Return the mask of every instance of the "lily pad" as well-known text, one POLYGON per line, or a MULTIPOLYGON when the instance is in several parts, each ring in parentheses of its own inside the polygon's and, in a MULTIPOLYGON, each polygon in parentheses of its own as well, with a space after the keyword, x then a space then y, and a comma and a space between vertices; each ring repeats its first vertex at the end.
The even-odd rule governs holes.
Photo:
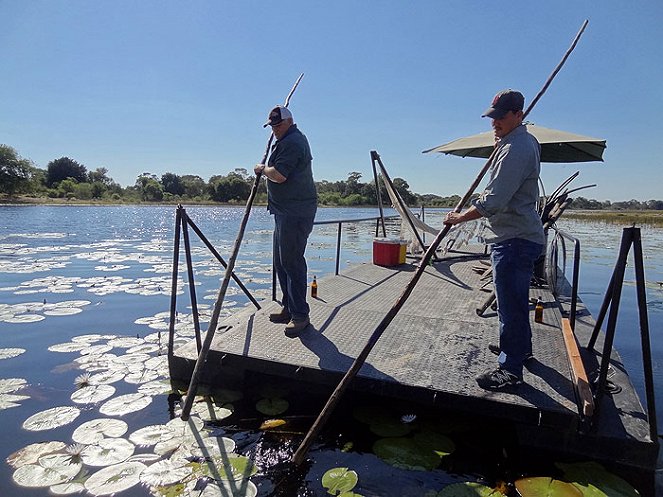
POLYGON ((95 496, 108 495, 123 491, 136 485, 140 482, 139 477, 141 473, 147 466, 139 462, 125 462, 105 468, 91 475, 85 483, 85 489, 91 494, 95 496))
POLYGON ((11 393, 21 389, 27 385, 27 380, 20 378, 11 378, 7 379, 0 379, 0 393, 11 393))
POLYGON ((16 451, 7 457, 6 462, 12 467, 17 468, 24 465, 37 463, 37 462, 41 456, 48 454, 62 451, 66 447, 65 443, 58 441, 52 441, 50 442, 43 442, 31 444, 16 451))
POLYGON ((74 462, 71 456, 64 454, 49 454, 39 457, 37 464, 30 464, 19 467, 13 474, 13 479, 18 485, 26 487, 46 487, 66 482, 74 478, 80 471, 83 465, 79 462, 74 462))
POLYGON ((442 457, 449 455, 455 451, 455 445, 453 441, 446 436, 439 433, 423 431, 416 434, 413 438, 416 444, 433 452, 442 457))
POLYGON ((436 497, 504 497, 504 495, 499 491, 476 482, 462 482, 449 485, 437 493, 436 497))
POLYGON ((139 446, 151 446, 165 439, 169 439, 174 437, 173 431, 164 425, 150 425, 133 432, 129 437, 130 441, 139 446))
POLYGON ((603 466, 598 463, 590 461, 586 462, 572 464, 556 463, 556 466, 560 468, 564 473, 564 479, 572 483, 582 491, 583 495, 594 497, 601 497, 605 496, 614 497, 639 497, 640 495, 631 485, 621 478, 607 471, 603 466))
POLYGON ((26 352, 26 349, 20 348, 0 348, 0 360, 5 359, 13 358, 18 356, 26 352))
POLYGON ((77 407, 64 406, 59 407, 55 407, 35 414, 31 416, 23 422, 23 428, 29 431, 40 431, 47 430, 66 425, 70 423, 80 415, 80 411, 77 407))
POLYGON ((356 472, 345 467, 336 467, 325 472, 322 478, 322 486, 327 489, 327 492, 333 495, 343 494, 352 490, 358 482, 358 477, 356 472))
POLYGON ((100 413, 109 416, 120 416, 141 410, 148 406, 152 401, 152 397, 139 393, 132 394, 128 394, 116 397, 108 401, 101 406, 99 410, 100 413))
POLYGON ((217 480, 233 480, 237 481, 249 478, 257 473, 257 468, 249 458, 239 455, 230 455, 226 457, 214 457, 201 463, 193 463, 194 470, 200 471, 205 475, 213 478, 217 480))
POLYGON ((400 437, 398 438, 383 438, 376 441, 373 446, 373 452, 387 463, 399 468, 418 470, 430 470, 434 469, 439 465, 441 458, 434 452, 417 444, 413 439, 400 437))
POLYGON ((183 480, 192 474, 192 468, 182 462, 175 462, 168 460, 160 460, 151 465, 142 472, 140 476, 140 481, 145 484, 151 486, 161 486, 173 484, 183 480))
POLYGON ((73 431, 72 438, 75 442, 88 445, 96 443, 106 437, 116 438, 124 435, 128 429, 128 425, 124 421, 110 418, 100 418, 83 423, 73 431))
POLYGON ((286 424, 286 421, 282 419, 271 419, 265 421, 260 425, 259 429, 262 430, 266 430, 275 428, 286 424))
POLYGON ((288 410, 289 404, 285 399, 279 398, 263 398, 256 403, 256 409, 261 413, 265 415, 272 416, 280 415, 288 410))
POLYGON ((521 497, 583 497, 583 493, 572 484, 564 482, 548 477, 532 477, 530 478, 522 478, 515 481, 515 486, 518 492, 521 497))
POLYGON ((81 459, 86 465, 93 466, 110 466, 124 461, 134 453, 135 447, 132 443, 122 438, 104 438, 93 445, 89 445, 84 448, 80 455, 81 459))
POLYGON ((76 403, 83 404, 93 404, 110 398, 116 391, 114 387, 110 385, 101 384, 99 385, 91 385, 85 386, 74 392, 71 396, 71 400, 76 403))

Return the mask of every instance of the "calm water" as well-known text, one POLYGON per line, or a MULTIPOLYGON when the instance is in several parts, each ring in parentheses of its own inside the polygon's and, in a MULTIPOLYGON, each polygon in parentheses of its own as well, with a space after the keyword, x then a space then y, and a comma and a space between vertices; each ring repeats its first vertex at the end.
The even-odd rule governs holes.
MULTIPOLYGON (((4 428, 0 433, 0 459, 33 443, 55 441, 72 444, 75 430, 86 422, 112 416, 127 423, 125 439, 142 427, 165 424, 175 415, 162 381, 167 371, 159 353, 166 346, 175 208, 167 207, 0 206, 0 419, 4 428), (122 375, 94 393, 101 398, 71 398, 78 389, 74 382, 86 371, 92 376, 109 370, 122 370, 122 375), (33 414, 58 407, 54 419, 75 418, 65 424, 34 420, 33 414), (111 399, 127 395, 124 399, 148 404, 125 407, 108 404, 111 399)), ((415 471, 392 467, 370 453, 373 439, 365 434, 367 427, 352 419, 351 412, 360 403, 344 406, 337 415, 338 436, 312 453, 314 462, 295 475, 279 471, 279 465, 294 448, 288 434, 276 435, 256 430, 260 420, 267 417, 255 410, 256 398, 233 399, 235 412, 226 422, 224 436, 233 441, 236 453, 250 457, 260 470, 251 480, 260 495, 329 495, 320 482, 323 474, 333 467, 346 467, 358 473, 357 495, 423 495, 453 482, 484 480, 488 485, 531 470, 531 462, 514 456, 505 462, 502 441, 480 427, 456 439, 457 452, 434 471, 415 471)), ((622 228, 609 225, 562 221, 559 226, 581 240, 582 254, 580 296, 595 316, 598 312, 617 257, 622 228)), ((659 427, 663 421, 663 340, 663 230, 642 228, 659 427)), ((256 298, 271 297, 271 219, 263 207, 253 209, 235 271, 256 298)), ((634 278, 628 269, 615 342, 644 403, 644 392, 634 278)), ((190 207, 187 212, 225 258, 229 256, 244 208, 190 207)), ((197 297, 203 312, 214 304, 222 269, 192 233, 197 297)), ((310 275, 322 276, 334 272, 336 225, 316 226, 307 253, 310 275)), ((374 223, 363 223, 344 227, 340 268, 370 260, 374 223)), ((283 414, 292 432, 302 432, 311 421, 310 406, 325 399, 310 399, 306 406, 290 397, 290 409, 283 414)), ((46 495, 49 489, 18 487, 12 479, 15 469, 5 462, 0 467, 0 495, 46 495)), ((182 337, 190 336, 188 291, 184 281, 186 274, 180 271, 178 306, 182 337)), ((362 218, 378 214, 375 209, 320 209, 318 219, 362 218)), ((228 314, 246 304, 249 300, 231 283, 223 313, 228 314)), ((151 495, 147 486, 135 486, 119 495, 151 495)), ((426 213, 429 224, 440 226, 441 212, 426 213)), ((90 475, 108 464, 84 464, 90 475)), ((151 447, 131 446, 134 454, 151 453, 151 447)), ((407 413, 408 406, 392 406, 396 416, 407 413)))

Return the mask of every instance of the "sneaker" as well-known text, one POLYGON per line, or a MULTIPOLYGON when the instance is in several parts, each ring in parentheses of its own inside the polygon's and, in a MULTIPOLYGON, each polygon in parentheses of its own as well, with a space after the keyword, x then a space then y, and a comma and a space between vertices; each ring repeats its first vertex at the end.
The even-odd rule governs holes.
MULTIPOLYGON (((499 346, 494 344, 489 344, 488 348, 493 354, 498 355, 502 352, 499 346)), ((524 361, 528 361, 534 358, 534 356, 532 352, 530 352, 525 355, 524 360, 524 361)))
POLYGON ((294 338, 299 336, 310 324, 310 320, 307 316, 307 318, 297 320, 291 319, 286 326, 285 331, 285 335, 290 338, 294 338))
POLYGON ((282 308, 279 312, 271 313, 269 315, 269 321, 276 323, 287 323, 291 320, 291 316, 287 308, 282 308))
POLYGON ((499 367, 498 369, 481 374, 476 379, 478 385, 482 388, 490 390, 496 390, 519 385, 523 383, 522 379, 506 370, 499 367))

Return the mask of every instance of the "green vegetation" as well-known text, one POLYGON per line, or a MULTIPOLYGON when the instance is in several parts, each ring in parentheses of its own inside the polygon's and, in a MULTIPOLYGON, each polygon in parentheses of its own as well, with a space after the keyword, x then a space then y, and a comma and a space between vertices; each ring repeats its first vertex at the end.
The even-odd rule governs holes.
MULTIPOLYGON (((21 157, 13 147, 0 144, 0 201, 11 202, 69 202, 128 203, 157 202, 171 203, 231 203, 244 204, 249 196, 256 176, 244 168, 237 168, 225 175, 214 175, 207 181, 197 175, 179 175, 169 172, 159 176, 145 171, 137 177, 134 186, 122 187, 109 176, 107 168, 99 167, 92 171, 82 164, 68 157, 63 157, 50 161, 45 169, 41 169, 28 159, 21 157)), ((603 216, 592 214, 593 219, 610 222, 663 225, 663 216, 658 216, 656 211, 663 211, 663 200, 612 202, 602 202, 577 196, 566 211, 565 217, 587 217, 577 210, 601 212, 603 216)), ((316 182, 320 206, 355 206, 378 205, 377 193, 374 179, 367 183, 361 182, 362 173, 354 171, 349 173, 347 179, 333 182, 325 180, 316 182)), ((433 194, 419 194, 411 192, 407 181, 398 177, 393 179, 394 188, 409 207, 455 207, 461 199, 458 195, 443 197, 433 194)), ((267 203, 266 183, 260 182, 255 202, 259 204, 267 203)), ((389 204, 389 196, 380 180, 381 189, 380 193, 383 203, 389 204)))

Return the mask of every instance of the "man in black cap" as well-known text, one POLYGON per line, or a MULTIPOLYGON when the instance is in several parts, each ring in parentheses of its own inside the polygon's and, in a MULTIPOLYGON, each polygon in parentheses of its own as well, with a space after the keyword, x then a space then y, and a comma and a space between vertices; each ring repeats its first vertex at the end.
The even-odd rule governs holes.
POLYGON ((267 165, 257 164, 254 170, 257 175, 261 173, 267 178, 268 200, 268 210, 275 218, 274 243, 274 252, 273 256, 275 269, 283 295, 282 301, 283 307, 280 312, 270 314, 270 320, 277 323, 286 323, 285 334, 290 337, 296 337, 310 324, 309 315, 309 306, 306 299, 307 293, 307 267, 304 255, 309 234, 311 233, 317 208, 317 196, 311 168, 312 156, 307 138, 300 132, 293 120, 292 114, 286 107, 278 106, 270 111, 268 120, 264 126, 270 126, 277 141, 273 147, 267 165))
POLYGON ((522 384, 523 363, 532 356, 531 331, 529 319, 529 289, 535 260, 543 253, 545 240, 541 219, 536 209, 538 198, 538 183, 540 171, 540 145, 522 123, 524 98, 520 92, 509 89, 498 93, 482 117, 491 117, 498 151, 490 168, 490 180, 485 189, 469 208, 460 213, 450 212, 445 218, 445 224, 452 225, 479 218, 485 218, 484 241, 490 244, 494 286, 497 299, 500 328, 500 347, 492 347, 498 354, 498 368, 477 377, 477 382, 482 388, 496 390, 522 384))

